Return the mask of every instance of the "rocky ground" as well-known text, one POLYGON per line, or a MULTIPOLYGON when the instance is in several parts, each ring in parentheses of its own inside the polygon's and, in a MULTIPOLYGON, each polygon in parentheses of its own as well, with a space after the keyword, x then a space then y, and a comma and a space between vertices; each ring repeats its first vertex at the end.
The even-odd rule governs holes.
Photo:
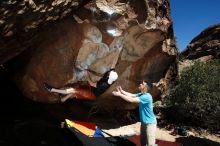
MULTIPOLYGON (((212 134, 204 130, 196 130, 192 128, 189 129, 191 130, 187 130, 187 136, 183 136, 179 135, 175 127, 178 127, 172 124, 167 124, 167 126, 163 128, 161 127, 157 127, 156 135, 156 139, 164 141, 177 142, 182 144, 185 146, 220 146, 220 135, 214 134, 212 134), (169 128, 172 127, 174 128, 169 128)), ((139 134, 140 121, 136 123, 127 126, 123 126, 115 129, 105 129, 104 131, 111 134, 112 135, 117 136, 122 135, 126 135, 139 134)))
MULTIPOLYGON (((220 135, 218 134, 213 134, 205 130, 201 129, 198 129, 200 130, 191 127, 187 127, 187 136, 183 136, 180 134, 178 134, 178 126, 174 124, 166 123, 167 124, 163 124, 163 126, 158 125, 156 133, 156 139, 165 141, 176 142, 183 144, 185 146, 220 146, 220 135)), ((115 136, 122 135, 127 135, 138 134, 140 133, 139 129, 140 125, 140 122, 136 122, 136 123, 125 126, 122 126, 118 128, 112 129, 106 129, 103 131, 110 133, 110 134, 115 136)), ((161 117, 157 117, 158 120, 161 117)))

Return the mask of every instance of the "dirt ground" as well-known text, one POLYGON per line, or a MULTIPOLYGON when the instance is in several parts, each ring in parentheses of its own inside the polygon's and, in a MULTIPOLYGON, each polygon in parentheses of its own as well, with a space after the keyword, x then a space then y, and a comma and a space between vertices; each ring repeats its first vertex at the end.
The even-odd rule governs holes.
MULTIPOLYGON (((193 129, 189 131, 189 130, 187 131, 188 135, 186 136, 181 136, 175 133, 175 129, 172 129, 168 130, 165 128, 161 128, 157 127, 156 135, 156 139, 167 141, 176 142, 180 143, 184 146, 220 146, 220 135, 216 135, 208 133, 199 134, 197 131, 193 130, 193 129)), ((115 136, 124 135, 140 134, 140 122, 138 122, 133 124, 125 126, 124 126, 114 129, 104 129, 105 132, 110 133, 110 134, 115 136)))

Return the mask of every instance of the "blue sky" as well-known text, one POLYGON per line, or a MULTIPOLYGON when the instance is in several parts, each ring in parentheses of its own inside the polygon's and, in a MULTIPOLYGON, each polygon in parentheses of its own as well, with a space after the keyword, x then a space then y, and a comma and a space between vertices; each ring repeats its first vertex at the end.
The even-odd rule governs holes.
POLYGON ((183 51, 193 38, 195 37, 202 31, 209 26, 215 24, 220 23, 220 0, 170 0, 171 6, 171 15, 173 20, 174 30, 175 35, 177 39, 177 44, 180 52, 183 51))

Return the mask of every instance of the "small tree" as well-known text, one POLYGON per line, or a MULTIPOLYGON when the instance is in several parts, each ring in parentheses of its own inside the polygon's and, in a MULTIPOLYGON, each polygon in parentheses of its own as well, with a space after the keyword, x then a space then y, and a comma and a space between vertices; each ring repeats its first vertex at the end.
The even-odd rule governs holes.
POLYGON ((200 62, 197 62, 192 66, 184 70, 181 74, 180 78, 177 82, 175 86, 173 86, 168 97, 167 98, 166 103, 174 109, 178 115, 178 117, 174 117, 182 121, 187 121, 195 125, 198 125, 204 128, 211 130, 215 130, 219 131, 220 129, 220 71, 220 61, 218 60, 208 62, 204 63, 200 62))

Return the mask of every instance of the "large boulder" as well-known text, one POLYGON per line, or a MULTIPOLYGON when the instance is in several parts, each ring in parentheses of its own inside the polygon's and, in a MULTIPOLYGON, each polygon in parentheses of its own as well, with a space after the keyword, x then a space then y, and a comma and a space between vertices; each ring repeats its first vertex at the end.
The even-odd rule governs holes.
POLYGON ((208 56, 210 55, 214 57, 212 58, 220 58, 220 22, 219 24, 213 25, 209 27, 204 30, 190 42, 186 49, 181 53, 184 59, 188 59, 192 60, 197 59, 201 57, 208 56))
POLYGON ((80 0, 51 0, 47 1, 43 0, 11 0, 5 1, 0 1, 0 11, 1 15, 0 20, 0 31, 1 35, 0 40, 0 62, 1 64, 6 62, 12 58, 16 56, 26 49, 32 48, 32 39, 36 37, 41 30, 46 26, 52 24, 50 23, 55 23, 63 19, 69 15, 75 10, 84 4, 84 2, 80 0))
POLYGON ((220 24, 218 24, 210 26, 204 30, 190 42, 186 49, 180 54, 180 60, 178 64, 179 69, 179 73, 181 73, 185 68, 190 66, 192 65, 197 61, 205 62, 214 59, 219 59, 220 57, 220 24))
POLYGON ((111 68, 115 68, 119 75, 119 79, 98 99, 99 103, 104 106, 115 106, 120 105, 125 102, 114 97, 111 93, 115 86, 120 85, 126 90, 136 93, 138 84, 143 80, 155 83, 153 95, 155 98, 160 96, 165 90, 171 78, 175 77, 176 71, 175 64, 177 51, 175 39, 173 33, 172 23, 170 15, 169 0, 163 0, 158 1, 150 0, 126 1, 126 2, 99 0, 91 1, 78 9, 72 13, 71 17, 67 17, 61 21, 46 26, 42 29, 32 38, 26 38, 31 45, 27 45, 28 49, 21 54, 16 61, 15 74, 15 79, 17 84, 25 96, 39 102, 46 102, 50 103, 59 102, 59 96, 54 94, 49 93, 41 87, 44 81, 58 88, 62 87, 68 84, 75 83, 82 80, 91 80, 95 83, 100 77, 95 73, 102 74, 111 68))

